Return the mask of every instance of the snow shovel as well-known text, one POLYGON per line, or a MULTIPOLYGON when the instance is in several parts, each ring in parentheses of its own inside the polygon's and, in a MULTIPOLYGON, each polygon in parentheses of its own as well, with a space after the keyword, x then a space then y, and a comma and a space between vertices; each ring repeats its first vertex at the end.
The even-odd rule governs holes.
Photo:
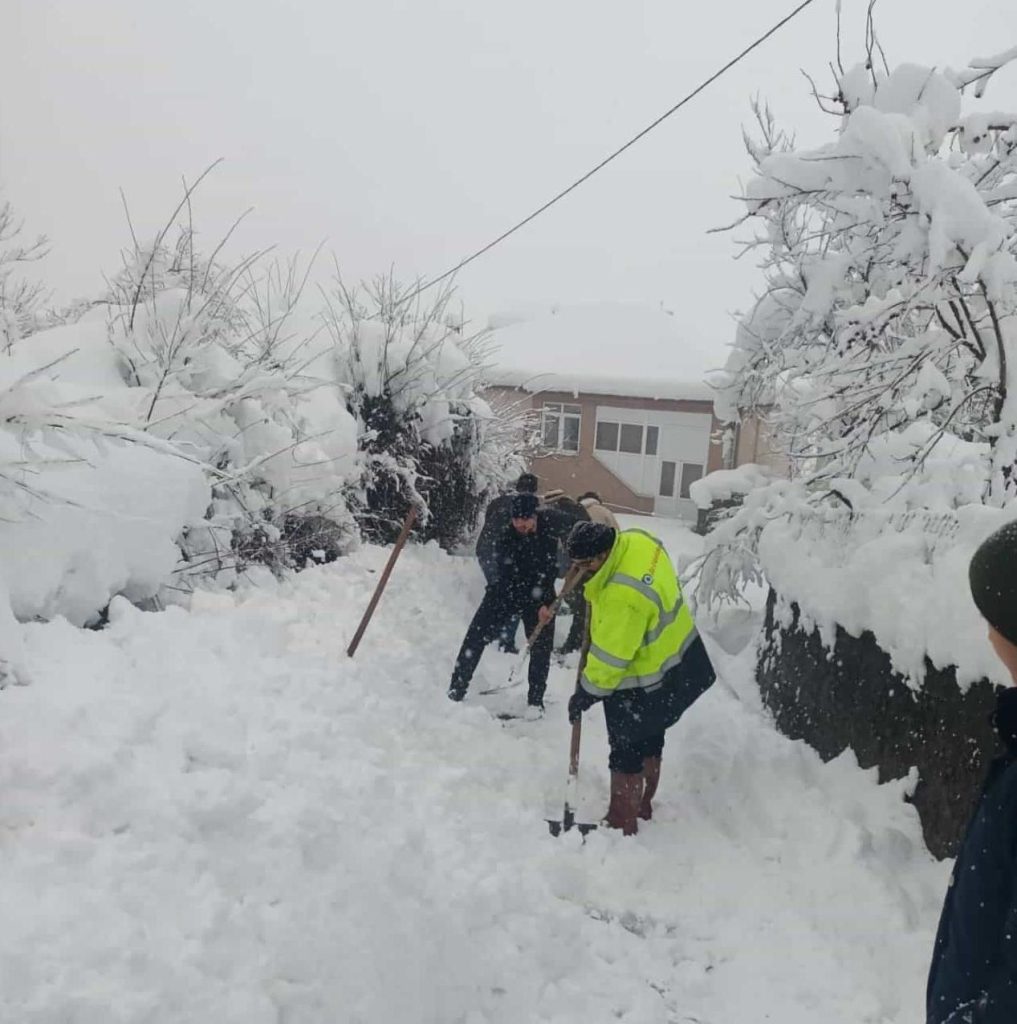
MULTIPOLYGON (((523 651, 512 667, 507 680, 505 684, 477 691, 481 695, 489 695, 507 690, 515 686, 517 677, 528 659, 534 644, 544 628, 544 623, 538 621, 523 651)), ((585 570, 572 567, 565 576, 560 594, 556 598, 550 607, 553 614, 556 614, 562 602, 575 588, 582 577, 585 570)))
MULTIPOLYGON (((555 837, 576 827, 583 836, 597 828, 595 823, 576 823, 574 809, 577 797, 578 773, 582 718, 572 724, 569 759, 569 766, 565 792, 563 816, 561 821, 546 819, 551 835, 555 837)), ((590 624, 587 618, 583 645, 577 675, 577 686, 581 679, 590 645, 590 624)))
POLYGON ((570 749, 569 769, 565 792, 563 816, 561 821, 546 819, 551 835, 556 837, 576 827, 583 836, 597 828, 596 823, 576 823, 574 808, 578 779, 578 769, 582 722, 580 718, 572 726, 570 749))

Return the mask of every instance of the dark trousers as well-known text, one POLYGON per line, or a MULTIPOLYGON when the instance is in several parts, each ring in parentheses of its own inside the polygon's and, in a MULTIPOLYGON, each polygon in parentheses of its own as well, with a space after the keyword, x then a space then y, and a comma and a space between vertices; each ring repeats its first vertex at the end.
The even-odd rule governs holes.
MULTIPOLYGON (((516 617, 521 617, 527 637, 531 636, 538 622, 538 610, 540 605, 531 601, 524 602, 512 599, 494 586, 489 586, 471 622, 457 657, 449 689, 465 693, 486 646, 501 635, 506 623, 516 617)), ((542 702, 548 676, 554 637, 554 623, 552 619, 541 631, 530 652, 528 671, 529 692, 528 697, 530 703, 542 702)))
POLYGON ((634 774, 642 771, 645 758, 662 756, 666 732, 712 684, 716 677, 701 638, 697 638, 686 651, 681 663, 666 674, 659 688, 649 691, 641 689, 622 690, 603 700, 610 750, 609 767, 612 772, 634 774))
MULTIPOLYGON (((499 645, 502 650, 515 650, 515 640, 520 622, 520 615, 516 613, 511 613, 510 617, 506 620, 501 631, 497 637, 499 645)), ((496 586, 498 578, 497 569, 487 561, 478 559, 488 588, 496 586)))

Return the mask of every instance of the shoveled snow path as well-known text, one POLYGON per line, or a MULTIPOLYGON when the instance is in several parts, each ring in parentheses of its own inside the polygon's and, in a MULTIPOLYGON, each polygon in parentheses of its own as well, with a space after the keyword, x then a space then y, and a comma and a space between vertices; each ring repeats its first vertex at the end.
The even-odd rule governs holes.
MULTIPOLYGON (((387 553, 369 547, 341 563, 236 596, 204 597, 193 610, 143 614, 118 601, 109 629, 91 633, 58 623, 25 628, 35 685, 0 691, 0 1020, 8 1023, 217 1022, 228 1024, 609 1022, 731 1024, 920 1024, 923 974, 946 869, 929 858, 899 784, 880 787, 847 756, 825 767, 809 749, 778 737, 758 708, 747 665, 714 650, 724 677, 669 736, 658 816, 633 840, 607 832, 551 839, 542 818, 560 816, 568 736, 563 704, 572 673, 555 668, 550 693, 558 701, 542 722, 500 724, 490 713, 522 699, 517 693, 451 705, 443 695, 454 654, 481 589, 476 565, 429 548, 408 550, 355 661, 343 653, 387 553)), ((598 815, 606 798, 606 751, 600 714, 588 714, 582 765, 583 816, 598 815)), ((489 651, 473 688, 502 679, 512 661, 489 651)))

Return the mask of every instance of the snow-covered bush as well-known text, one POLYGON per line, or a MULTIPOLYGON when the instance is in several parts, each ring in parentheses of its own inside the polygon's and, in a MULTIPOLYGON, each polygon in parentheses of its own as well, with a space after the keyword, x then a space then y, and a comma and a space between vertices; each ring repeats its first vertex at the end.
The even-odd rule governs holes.
POLYGON ((21 273, 27 265, 43 259, 49 250, 48 240, 42 235, 30 241, 23 240, 23 225, 9 201, 1 201, 0 206, 0 348, 4 348, 39 329, 42 305, 46 297, 46 289, 40 281, 27 279, 21 273))
POLYGON ((420 535, 450 548, 471 531, 484 498, 518 470, 517 440, 478 393, 483 378, 486 334, 469 334, 448 308, 455 292, 446 287, 429 301, 385 276, 359 290, 347 288, 338 277, 325 319, 338 351, 341 378, 349 382, 346 405, 359 424, 366 471, 356 516, 365 537, 386 542, 394 538, 412 502, 421 512, 420 535))
POLYGON ((210 582, 229 586, 252 562, 279 571, 335 559, 359 538, 355 510, 368 537, 387 539, 412 500, 420 508, 424 535, 451 544, 468 530, 485 495, 519 470, 511 416, 497 415, 477 396, 485 339, 465 336, 449 314, 450 289, 430 305, 410 302, 391 280, 368 292, 367 308, 347 289, 323 313, 304 294, 312 264, 268 262, 259 254, 232 264, 198 251, 189 218, 190 188, 172 217, 151 241, 134 240, 104 295, 58 312, 42 310, 43 288, 17 283, 17 265, 44 253, 45 241, 21 247, 11 207, 0 207, 0 312, 4 312, 0 372, 0 681, 21 676, 17 620, 62 616, 79 625, 99 621, 112 596, 170 599, 210 582))
POLYGON ((210 576, 227 585, 252 561, 279 569, 337 557, 357 536, 344 496, 360 478, 356 423, 346 409, 332 343, 321 322, 296 310, 306 278, 295 263, 262 265, 256 257, 227 267, 196 252, 190 227, 175 224, 179 210, 151 244, 134 243, 106 294, 92 304, 79 304, 60 326, 11 338, 0 354, 0 405, 8 409, 0 427, 0 502, 6 506, 0 535, 0 575, 17 618, 64 616, 79 624, 94 620, 115 593, 137 600, 163 592, 187 591, 210 576), (25 556, 38 563, 33 572, 25 572, 25 556))
POLYGON ((320 322, 308 320, 298 307, 307 277, 295 264, 261 266, 258 255, 227 267, 198 254, 190 226, 180 227, 174 244, 167 243, 169 224, 150 246, 135 245, 106 298, 110 339, 122 377, 134 396, 130 415, 142 430, 165 439, 210 468, 213 494, 208 516, 188 528, 183 548, 188 566, 179 575, 185 588, 193 576, 232 574, 252 561, 278 569, 336 556, 355 535, 344 496, 359 474, 355 423, 345 408, 330 342, 320 322))
POLYGON ((744 496, 756 488, 764 486, 774 478, 775 472, 767 466, 753 463, 745 463, 733 469, 714 471, 694 482, 689 488, 689 496, 699 509, 708 509, 715 503, 725 502, 744 496))
POLYGON ((153 596, 170 577, 180 557, 175 540, 187 523, 199 519, 209 503, 209 489, 201 467, 160 440, 147 438, 115 413, 103 394, 121 387, 107 339, 104 316, 93 314, 76 328, 47 331, 14 342, 0 354, 0 683, 26 680, 21 659, 21 634, 14 621, 62 616, 79 625, 93 621, 115 593, 139 600, 153 596))
MULTIPOLYGON (((1017 113, 964 111, 964 90, 974 84, 979 98, 989 77, 1017 56, 1017 48, 958 73, 908 64, 879 72, 873 62, 839 73, 832 102, 839 124, 833 141, 817 149, 800 150, 764 107, 756 110, 760 139, 746 141, 756 170, 744 194, 745 222, 757 228, 747 247, 761 253, 766 289, 740 323, 717 408, 723 420, 751 411, 765 420, 794 467, 795 483, 772 483, 714 533, 702 574, 701 601, 733 594, 746 577, 783 575, 789 598, 805 601, 805 614, 819 620, 832 606, 803 585, 833 559, 862 558, 839 530, 808 533, 808 524, 833 518, 852 522, 851 534, 866 551, 871 531, 864 523, 920 511, 949 516, 971 504, 999 510, 962 535, 971 546, 1017 501, 1017 257, 1017 113), (783 571, 797 558, 812 567, 795 576, 783 571)), ((908 527, 908 536, 929 533, 923 520, 908 527)), ((861 615, 851 618, 850 629, 874 624, 861 615)), ((851 572, 852 585, 863 588, 866 574, 851 572)))

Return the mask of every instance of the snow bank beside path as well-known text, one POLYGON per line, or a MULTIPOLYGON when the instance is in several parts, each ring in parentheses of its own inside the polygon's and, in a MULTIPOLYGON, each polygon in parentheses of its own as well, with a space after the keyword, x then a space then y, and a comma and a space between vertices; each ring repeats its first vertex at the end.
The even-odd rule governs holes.
MULTIPOLYGON (((387 553, 368 547, 348 559, 236 597, 197 595, 195 608, 147 615, 116 599, 106 631, 79 631, 62 621, 23 627, 36 685, 0 691, 0 1020, 15 1022, 220 1022, 224 1024, 514 1024, 534 1022, 921 1024, 925 967, 947 870, 927 855, 901 783, 881 787, 846 756, 824 766, 808 748, 777 736, 759 709, 746 657, 716 656, 724 678, 669 736, 657 817, 634 840, 607 833, 551 839, 542 818, 560 815, 568 736, 564 707, 572 673, 554 669, 546 719, 501 725, 490 712, 522 704, 523 692, 477 697, 477 687, 503 679, 512 661, 489 651, 465 705, 451 705, 444 696, 453 657, 483 583, 474 562, 427 548, 407 551, 354 662, 343 653, 387 553)), ((606 748, 601 716, 592 712, 584 732, 580 818, 598 815, 607 797, 606 748)))

